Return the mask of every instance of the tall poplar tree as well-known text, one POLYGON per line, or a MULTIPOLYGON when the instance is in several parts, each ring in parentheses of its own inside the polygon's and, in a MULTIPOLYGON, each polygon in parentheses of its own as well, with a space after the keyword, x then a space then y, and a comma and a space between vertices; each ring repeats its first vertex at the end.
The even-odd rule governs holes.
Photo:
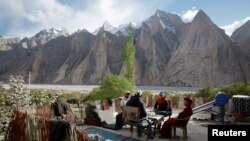
POLYGON ((124 63, 126 67, 125 76, 129 81, 130 82, 134 85, 135 85, 135 51, 134 40, 133 35, 130 35, 127 39, 126 44, 125 42, 124 58, 124 63))

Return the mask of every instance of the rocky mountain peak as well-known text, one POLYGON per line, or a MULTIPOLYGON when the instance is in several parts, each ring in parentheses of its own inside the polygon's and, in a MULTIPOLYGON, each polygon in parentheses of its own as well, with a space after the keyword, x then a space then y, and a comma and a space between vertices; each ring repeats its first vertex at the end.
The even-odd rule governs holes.
POLYGON ((73 34, 77 33, 88 32, 88 33, 90 32, 86 29, 78 29, 78 30, 73 33, 73 34))
POLYGON ((55 38, 59 36, 67 36, 69 35, 68 31, 64 28, 52 28, 50 29, 45 29, 41 31, 34 36, 37 38, 44 38, 48 40, 53 39, 51 38, 55 38))
POLYGON ((122 36, 127 36, 135 31, 136 27, 137 29, 136 23, 133 23, 129 22, 131 23, 120 25, 115 31, 115 35, 122 36))
POLYGON ((117 29, 111 25, 108 21, 105 21, 102 26, 96 29, 93 33, 95 35, 96 35, 100 32, 106 31, 111 33, 115 33, 113 32, 117 29))
POLYGON ((209 17, 202 11, 204 10, 199 10, 199 11, 194 18, 192 23, 197 24, 207 24, 205 25, 209 24, 213 24, 213 23, 209 17))
POLYGON ((227 36, 224 31, 224 30, 221 29, 211 21, 211 20, 201 9, 196 15, 193 20, 190 26, 189 32, 190 31, 189 35, 191 34, 198 37, 200 36, 204 36, 202 37, 207 38, 209 36, 211 36, 213 38, 217 38, 223 40, 231 40, 227 37, 223 37, 226 36, 227 36))
POLYGON ((165 12, 158 9, 155 13, 154 15, 160 18, 161 17, 163 17, 167 14, 165 12))
POLYGON ((164 11, 157 10, 153 16, 152 16, 143 23, 144 29, 146 29, 146 30, 151 32, 151 34, 154 34, 160 31, 161 30, 166 30, 173 33, 174 34, 176 34, 176 32, 174 28, 174 22, 173 24, 167 13, 163 12, 164 11))
POLYGON ((30 38, 24 37, 26 38, 22 39, 21 43, 21 47, 26 48, 40 47, 45 44, 51 40, 61 36, 68 37, 69 35, 68 31, 64 28, 52 28, 50 29, 45 29, 41 31, 34 36, 30 38))
POLYGON ((239 28, 234 31, 231 37, 239 46, 240 50, 244 53, 247 60, 248 64, 248 65, 245 66, 250 66, 250 45, 249 47, 250 43, 250 20, 248 21, 239 28))
POLYGON ((245 38, 249 38, 250 36, 250 20, 249 20, 239 28, 235 30, 231 36, 231 38, 237 41, 241 38, 241 40, 244 35, 245 38))

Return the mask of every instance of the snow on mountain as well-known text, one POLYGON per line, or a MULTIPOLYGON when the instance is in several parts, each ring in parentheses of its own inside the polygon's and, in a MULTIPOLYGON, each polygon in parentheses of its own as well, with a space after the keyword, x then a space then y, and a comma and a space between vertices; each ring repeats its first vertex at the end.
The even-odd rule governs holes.
POLYGON ((25 37, 23 40, 22 38, 21 45, 23 48, 27 48, 40 47, 49 41, 56 38, 61 36, 65 36, 65 37, 69 36, 69 35, 68 31, 64 28, 53 28, 49 29, 45 29, 41 31, 34 36, 30 38, 25 37))
POLYGON ((95 35, 96 35, 101 31, 106 31, 116 35, 121 35, 128 36, 136 27, 136 23, 123 24, 117 27, 115 27, 110 24, 106 21, 105 21, 102 26, 96 29, 93 33, 95 35))
POLYGON ((136 28, 136 23, 128 23, 130 24, 125 24, 121 25, 117 28, 116 29, 114 34, 119 36, 123 36, 121 35, 126 36, 127 36, 133 32, 137 27, 136 28))
POLYGON ((53 28, 49 29, 45 29, 36 34, 35 37, 38 38, 48 40, 46 39, 51 39, 61 36, 68 36, 69 34, 65 28, 53 28))
POLYGON ((45 29, 41 31, 38 33, 33 37, 31 38, 35 39, 35 40, 38 45, 41 45, 47 43, 47 42, 60 36, 63 36, 67 37, 69 35, 68 31, 64 28, 53 28, 49 29, 45 29))
MULTIPOLYGON (((168 17, 167 13, 163 12, 164 11, 157 10, 155 14, 145 21, 146 24, 150 29, 155 28, 160 29, 158 28, 165 29, 166 29, 171 32, 175 34, 176 34, 176 32, 169 17, 168 17)), ((157 29, 152 29, 155 30, 157 29)))
POLYGON ((105 31, 112 33, 115 33, 113 32, 117 29, 110 24, 108 23, 110 22, 105 21, 102 26, 96 29, 93 33, 95 35, 97 35, 99 32, 104 30, 105 31))

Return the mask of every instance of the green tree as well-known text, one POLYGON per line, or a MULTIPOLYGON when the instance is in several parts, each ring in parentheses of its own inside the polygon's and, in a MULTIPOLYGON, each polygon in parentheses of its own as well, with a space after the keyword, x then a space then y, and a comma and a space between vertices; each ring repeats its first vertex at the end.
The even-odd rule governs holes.
POLYGON ((115 98, 123 95, 124 91, 128 90, 133 91, 135 88, 135 49, 133 41, 133 35, 130 35, 127 40, 125 44, 124 55, 124 62, 126 69, 124 76, 120 76, 111 74, 112 75, 106 75, 102 81, 99 87, 92 90, 92 91, 89 98, 92 100, 99 100, 103 99, 108 96, 112 98, 115 98))
POLYGON ((130 35, 127 40, 125 44, 124 59, 124 63, 126 67, 125 75, 124 75, 129 81, 130 82, 134 85, 135 85, 135 50, 134 43, 133 39, 134 41, 133 35, 130 35))

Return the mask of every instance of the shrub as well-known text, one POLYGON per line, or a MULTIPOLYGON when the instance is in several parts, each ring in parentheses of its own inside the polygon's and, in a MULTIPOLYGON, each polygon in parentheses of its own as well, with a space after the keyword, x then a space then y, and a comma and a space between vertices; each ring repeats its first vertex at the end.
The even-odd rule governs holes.
POLYGON ((3 87, 3 85, 0 81, 0 106, 4 106, 5 104, 5 100, 4 93, 5 91, 3 87))
POLYGON ((29 106, 30 102, 30 95, 28 91, 24 86, 24 80, 22 76, 20 75, 16 75, 18 76, 10 76, 9 80, 10 92, 7 96, 6 94, 6 103, 7 103, 12 106, 16 108, 17 110, 20 107, 24 107, 29 106))
POLYGON ((91 92, 90 95, 90 99, 93 100, 100 100, 105 98, 106 97, 116 98, 117 97, 123 96, 124 91, 128 90, 133 91, 134 89, 134 85, 129 82, 125 77, 116 75, 108 75, 106 76, 105 76, 102 82, 98 88, 94 88, 91 92))
POLYGON ((199 90, 197 94, 195 94, 196 97, 200 97, 205 98, 209 100, 210 100, 214 99, 216 94, 217 94, 219 90, 215 88, 211 87, 207 87, 205 88, 204 88, 200 90, 199 90))
POLYGON ((56 100, 58 96, 56 94, 52 94, 51 92, 42 91, 38 90, 35 90, 31 91, 31 102, 32 104, 41 105, 47 105, 55 101, 56 100))
POLYGON ((199 92, 195 94, 196 97, 200 97, 207 98, 209 100, 210 100, 214 99, 216 95, 219 91, 224 92, 231 98, 234 95, 245 95, 250 96, 250 83, 238 83, 231 85, 222 87, 220 88, 207 87, 202 89, 198 91, 199 92))
POLYGON ((228 94, 229 97, 232 97, 234 95, 246 95, 250 96, 250 83, 245 83, 247 84, 243 83, 237 83, 229 86, 227 86, 220 88, 220 91, 222 91, 228 94))
POLYGON ((153 91, 143 91, 142 95, 142 99, 144 99, 145 100, 147 96, 153 95, 152 92, 153 91))

